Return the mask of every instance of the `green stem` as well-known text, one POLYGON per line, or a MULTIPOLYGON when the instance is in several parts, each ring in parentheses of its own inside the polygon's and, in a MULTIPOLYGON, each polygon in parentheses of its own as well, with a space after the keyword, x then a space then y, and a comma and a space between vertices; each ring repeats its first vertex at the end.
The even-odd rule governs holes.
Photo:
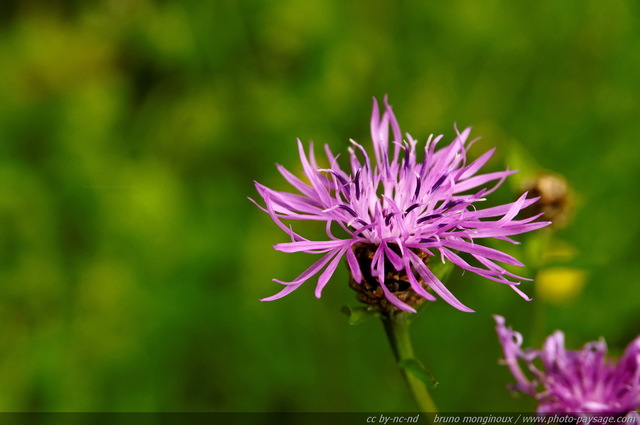
MULTIPOLYGON (((383 314, 381 318, 388 338, 396 360, 398 364, 404 361, 415 360, 414 353, 409 333, 409 321, 406 313, 402 312, 395 312, 393 313, 383 314)), ((424 381, 419 378, 406 368, 400 367, 402 373, 418 406, 421 411, 436 413, 437 409, 429 393, 424 381)))

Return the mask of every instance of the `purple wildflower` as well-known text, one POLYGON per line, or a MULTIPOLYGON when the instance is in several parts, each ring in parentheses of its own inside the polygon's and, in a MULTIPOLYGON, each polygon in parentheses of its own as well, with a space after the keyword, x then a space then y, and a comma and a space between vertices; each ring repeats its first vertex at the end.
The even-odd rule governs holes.
POLYGON ((529 298, 516 287, 519 283, 508 278, 522 279, 496 263, 523 266, 518 260, 500 251, 477 244, 476 239, 495 238, 517 243, 508 237, 547 226, 547 222, 533 221, 541 215, 515 220, 517 213, 535 202, 537 198, 527 199, 526 192, 516 202, 480 210, 479 203, 515 171, 508 170, 477 175, 478 170, 490 160, 495 148, 467 164, 466 154, 473 141, 467 141, 471 128, 460 131, 450 145, 435 150, 442 136, 428 138, 421 163, 417 151, 418 142, 408 134, 404 140, 397 121, 385 97, 383 115, 374 98, 371 126, 375 163, 361 145, 352 140, 349 150, 349 169, 345 171, 338 165, 338 157, 325 145, 329 168, 318 167, 312 144, 307 154, 298 139, 299 154, 307 183, 278 164, 278 170, 299 193, 276 191, 256 183, 257 190, 264 200, 266 208, 261 207, 283 231, 290 235, 292 241, 275 245, 275 249, 285 252, 303 252, 324 255, 293 281, 285 282, 273 279, 285 286, 283 291, 262 301, 274 300, 289 294, 324 268, 318 279, 315 293, 318 298, 344 256, 353 279, 360 284, 364 276, 381 282, 382 295, 394 306, 405 311, 416 312, 414 308, 399 299, 386 283, 389 270, 403 271, 404 283, 423 299, 436 300, 426 287, 459 310, 470 312, 438 279, 426 265, 426 260, 438 252, 443 262, 448 260, 461 268, 495 281, 507 284, 524 298, 529 298), (312 220, 325 222, 328 240, 316 241, 305 239, 283 223, 282 219, 295 220, 312 220), (365 266, 353 251, 362 246, 368 246, 370 257, 365 266), (338 226, 347 236, 342 238, 335 236, 331 226, 338 226), (476 261, 474 266, 459 254, 464 252, 476 261), (493 187, 477 189, 491 181, 493 187))
POLYGON ((541 350, 521 349, 522 335, 506 327, 504 317, 494 316, 497 323, 497 331, 505 357, 504 361, 517 381, 513 388, 535 397, 539 404, 537 411, 541 413, 628 413, 640 408, 640 336, 631 342, 623 355, 616 364, 606 357, 607 347, 604 340, 587 343, 582 350, 569 350, 565 349, 563 332, 557 331, 549 336, 541 350), (523 361, 535 379, 530 381, 520 367, 518 360, 523 361), (534 364, 538 358, 544 369, 538 369, 534 364))

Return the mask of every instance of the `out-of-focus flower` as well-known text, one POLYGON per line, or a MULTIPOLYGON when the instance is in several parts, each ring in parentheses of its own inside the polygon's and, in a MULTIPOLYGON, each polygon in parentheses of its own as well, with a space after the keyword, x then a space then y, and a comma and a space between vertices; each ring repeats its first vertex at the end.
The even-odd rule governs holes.
POLYGON ((546 268, 539 271, 536 277, 536 294, 544 301, 556 304, 563 304, 571 301, 577 297, 585 285, 587 278, 587 272, 583 270, 566 267, 552 267, 546 268))
POLYGON ((525 214, 535 214, 543 211, 545 220, 551 221, 553 228, 563 228, 569 223, 573 214, 574 204, 574 196, 570 187, 565 178, 558 174, 547 172, 541 172, 531 179, 526 179, 522 189, 527 191, 533 196, 539 197, 539 201, 524 211, 525 214))
POLYGON ((631 342, 622 356, 616 363, 607 357, 607 347, 604 340, 587 343, 581 350, 566 350, 564 342, 564 335, 560 330, 549 336, 541 350, 522 349, 522 335, 506 327, 504 317, 494 316, 497 323, 497 332, 505 357, 504 361, 516 380, 514 389, 533 396, 539 403, 537 410, 540 413, 563 413, 582 414, 595 413, 624 414, 633 412, 640 407, 640 336, 631 342), (535 379, 530 380, 520 367, 519 361, 523 361, 535 379), (533 363, 541 363, 542 370, 533 363))
POLYGON ((516 221, 515 216, 523 209, 533 204, 537 198, 528 198, 526 193, 513 203, 481 209, 481 204, 513 171, 508 170, 483 174, 477 172, 492 156, 494 148, 467 164, 470 128, 457 132, 457 136, 449 145, 435 149, 443 136, 429 137, 422 155, 417 152, 418 142, 408 134, 404 140, 397 121, 385 98, 384 113, 380 114, 378 104, 374 99, 371 126, 374 158, 358 143, 351 141, 348 170, 343 170, 338 163, 338 157, 325 145, 329 168, 318 167, 312 145, 307 153, 298 139, 299 153, 306 181, 300 179, 278 164, 278 170, 299 193, 276 191, 256 183, 257 190, 264 200, 266 207, 259 207, 267 212, 277 225, 291 237, 291 242, 276 244, 275 249, 285 252, 303 252, 324 255, 290 283, 274 280, 286 286, 280 293, 262 300, 275 300, 292 292, 313 276, 320 273, 315 293, 318 298, 341 260, 345 256, 355 286, 362 290, 360 300, 383 300, 392 308, 415 312, 413 307, 425 299, 436 300, 431 291, 459 310, 474 311, 464 305, 444 286, 426 264, 432 256, 439 255, 443 262, 449 261, 463 269, 508 285, 526 299, 526 295, 517 288, 518 282, 510 279, 522 279, 496 263, 523 266, 518 260, 500 251, 480 245, 477 241, 483 238, 496 238, 516 243, 509 236, 541 228, 549 223, 535 221, 541 214, 516 221), (283 223, 282 219, 320 221, 326 224, 327 240, 314 241, 304 238, 283 223), (334 236, 341 231, 342 237, 334 236))

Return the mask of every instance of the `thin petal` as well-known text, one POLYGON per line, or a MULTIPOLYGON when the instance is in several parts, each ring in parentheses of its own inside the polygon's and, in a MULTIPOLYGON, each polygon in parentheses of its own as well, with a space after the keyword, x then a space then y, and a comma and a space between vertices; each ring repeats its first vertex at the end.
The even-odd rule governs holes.
POLYGON ((462 182, 456 183, 454 193, 460 193, 469 190, 486 183, 494 180, 503 179, 517 172, 517 170, 513 170, 511 171, 504 171, 489 173, 483 175, 479 175, 468 179, 462 182))
MULTIPOLYGON (((272 296, 261 299, 259 300, 262 301, 271 301, 279 299, 289 294, 301 286, 303 282, 299 282, 301 283, 291 284, 293 285, 287 285, 286 287, 276 294, 272 296)), ((281 283, 283 282, 278 282, 281 283)))
POLYGON ((493 148, 488 151, 479 157, 474 161, 470 164, 461 170, 463 172, 458 176, 458 180, 464 180, 474 175, 481 167, 485 165, 495 152, 496 148, 493 148))
POLYGON ((336 239, 338 240, 320 241, 299 241, 280 243, 274 246, 276 250, 289 253, 297 252, 318 253, 330 251, 335 251, 336 248, 342 247, 350 241, 344 240, 336 239))
POLYGON ((325 270, 320 276, 315 291, 315 297, 320 298, 323 289, 335 271, 346 250, 348 250, 348 246, 347 248, 343 248, 338 251, 333 259, 329 264, 325 270))
POLYGON ((432 294, 426 291, 416 278, 412 269, 411 268, 409 257, 405 255, 402 256, 405 260, 405 269, 407 272, 407 276, 412 289, 418 294, 430 301, 436 301, 436 297, 432 294))
POLYGON ((422 261, 416 254, 409 250, 406 251, 410 257, 412 264, 421 277, 438 295, 448 303, 459 310, 466 312, 473 312, 475 311, 467 307, 458 300, 437 278, 422 261))
POLYGON ((315 198, 316 194, 315 190, 290 172, 282 165, 276 164, 276 166, 281 175, 294 187, 299 191, 310 198, 315 198))
POLYGON ((467 252, 471 254, 478 255, 507 264, 524 267, 524 264, 511 256, 498 250, 481 245, 458 240, 447 239, 442 241, 442 245, 461 251, 467 252))
POLYGON ((319 272, 325 265, 335 254, 333 251, 326 254, 322 257, 306 270, 297 277, 297 278, 290 282, 286 282, 279 280, 275 279, 273 280, 293 289, 288 290, 287 288, 275 295, 261 300, 264 301, 269 301, 280 298, 286 295, 294 290, 311 277, 319 272))
POLYGON ((526 192, 514 203, 504 216, 495 223, 495 225, 503 225, 511 221, 518 213, 522 209, 524 204, 526 200, 527 192, 526 192))
MULTIPOLYGON (((494 217, 506 214, 509 210, 516 202, 511 203, 498 206, 482 209, 467 213, 467 218, 481 218, 494 217)), ((521 210, 522 209, 526 208, 536 202, 540 197, 528 198, 521 206, 521 210)))
POLYGON ((372 260, 372 267, 375 270, 372 270, 372 274, 376 275, 385 296, 389 302, 398 308, 407 312, 416 313, 416 310, 400 300, 386 287, 385 281, 384 256, 383 249, 379 246, 372 260))
POLYGON ((348 265, 352 275, 355 281, 359 283, 362 282, 362 278, 363 278, 361 269, 356 257, 352 249, 351 248, 346 251, 346 256, 348 265))
POLYGON ((522 343, 522 334, 505 327, 505 320, 502 316, 494 315, 494 318, 497 324, 496 329, 503 351, 505 358, 504 362, 509 368, 512 374, 518 383, 518 389, 531 395, 535 395, 535 385, 528 380, 519 365, 518 360, 522 355, 521 345, 522 343))

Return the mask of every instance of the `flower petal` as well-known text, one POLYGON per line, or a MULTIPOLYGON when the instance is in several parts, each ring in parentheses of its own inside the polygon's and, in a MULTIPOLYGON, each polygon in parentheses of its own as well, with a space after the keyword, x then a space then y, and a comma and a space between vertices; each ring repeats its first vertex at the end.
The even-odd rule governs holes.
POLYGON ((516 378, 518 390, 522 391, 531 395, 535 395, 535 384, 530 382, 525 375, 519 365, 518 359, 523 356, 521 348, 522 340, 522 335, 510 329, 506 328, 505 324, 505 320, 502 316, 494 315, 494 318, 497 324, 496 330, 505 356, 504 362, 509 368, 513 376, 516 378))
POLYGON ((323 289, 331 277, 334 273, 340 261, 346 252, 350 248, 346 247, 341 249, 336 253, 333 259, 329 264, 323 273, 319 277, 315 292, 315 297, 320 298, 323 289))
POLYGON ((463 304, 444 286, 415 253, 409 250, 406 251, 410 258, 413 266, 425 282, 432 289, 443 299, 448 303, 459 310, 466 312, 475 312, 463 304))

